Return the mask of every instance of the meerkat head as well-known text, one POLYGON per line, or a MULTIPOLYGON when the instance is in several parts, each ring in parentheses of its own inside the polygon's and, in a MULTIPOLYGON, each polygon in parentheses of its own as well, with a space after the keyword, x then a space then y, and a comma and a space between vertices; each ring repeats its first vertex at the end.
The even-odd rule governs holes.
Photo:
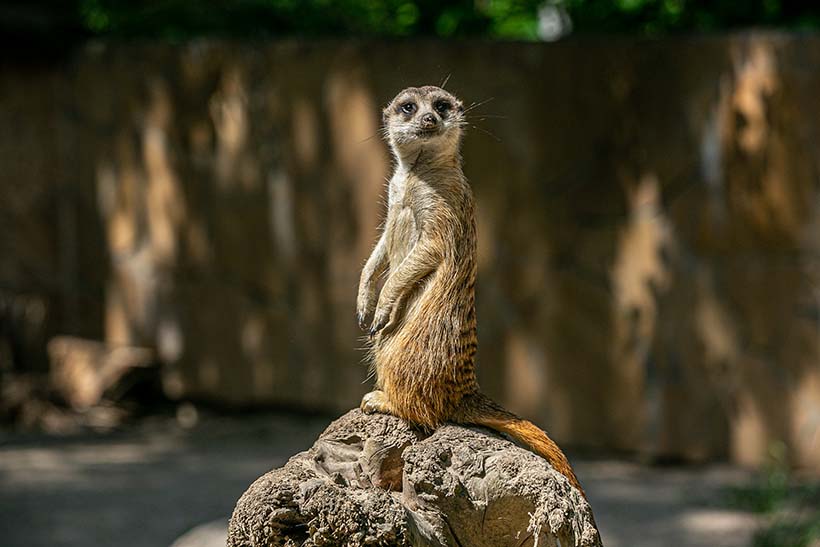
POLYGON ((409 87, 400 92, 383 111, 383 118, 386 134, 391 145, 400 157, 410 155, 427 149, 443 154, 457 154, 464 124, 464 109, 461 101, 445 90, 434 86, 409 87))

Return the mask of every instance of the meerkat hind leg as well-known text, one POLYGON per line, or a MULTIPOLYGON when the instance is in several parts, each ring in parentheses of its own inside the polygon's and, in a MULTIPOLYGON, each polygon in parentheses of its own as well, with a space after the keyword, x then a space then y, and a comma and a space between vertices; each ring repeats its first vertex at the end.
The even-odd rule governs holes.
POLYGON ((366 414, 378 413, 389 414, 394 414, 385 393, 380 390, 374 390, 364 395, 359 408, 366 414))

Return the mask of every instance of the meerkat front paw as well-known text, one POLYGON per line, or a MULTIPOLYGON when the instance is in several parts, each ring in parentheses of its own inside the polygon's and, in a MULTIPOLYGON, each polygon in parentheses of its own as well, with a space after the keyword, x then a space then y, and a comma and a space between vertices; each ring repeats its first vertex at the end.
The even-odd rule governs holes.
POLYGON ((389 413, 389 405, 385 393, 380 390, 374 390, 364 395, 360 404, 360 410, 366 414, 379 413, 389 413))
POLYGON ((372 311, 375 304, 375 292, 367 285, 365 285, 360 287, 357 299, 357 321, 359 326, 363 331, 366 327, 366 318, 372 311))
POLYGON ((383 329, 387 326, 390 320, 390 310, 388 309, 380 308, 376 310, 370 330, 370 336, 374 336, 383 329))

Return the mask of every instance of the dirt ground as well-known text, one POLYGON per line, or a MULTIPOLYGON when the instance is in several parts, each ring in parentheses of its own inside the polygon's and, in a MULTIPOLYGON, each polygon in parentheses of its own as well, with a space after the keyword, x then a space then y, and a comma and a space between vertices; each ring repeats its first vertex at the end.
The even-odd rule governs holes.
MULTIPOLYGON (((223 528, 237 498, 257 476, 282 463, 291 455, 308 447, 331 419, 280 414, 257 414, 243 417, 206 416, 187 429, 168 417, 149 419, 124 432, 56 438, 41 435, 0 433, 0 541, 4 547, 77 547, 115 545, 119 547, 167 547, 184 536, 178 545, 205 547, 224 545, 223 528)), ((722 507, 722 494, 727 487, 749 480, 749 474, 727 466, 654 468, 622 461, 573 459, 578 476, 584 485, 607 547, 747 547, 758 523, 754 516, 722 507)))

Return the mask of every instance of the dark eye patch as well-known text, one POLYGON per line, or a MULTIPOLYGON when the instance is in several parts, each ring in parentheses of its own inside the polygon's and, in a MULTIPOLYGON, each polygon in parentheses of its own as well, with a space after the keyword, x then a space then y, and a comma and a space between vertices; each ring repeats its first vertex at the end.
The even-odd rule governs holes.
POLYGON ((405 102, 399 106, 400 111, 408 115, 412 114, 416 111, 417 107, 415 103, 413 102, 405 102))
POLYGON ((438 100, 433 104, 434 109, 441 115, 445 114, 452 108, 452 104, 448 101, 444 100, 438 100))

